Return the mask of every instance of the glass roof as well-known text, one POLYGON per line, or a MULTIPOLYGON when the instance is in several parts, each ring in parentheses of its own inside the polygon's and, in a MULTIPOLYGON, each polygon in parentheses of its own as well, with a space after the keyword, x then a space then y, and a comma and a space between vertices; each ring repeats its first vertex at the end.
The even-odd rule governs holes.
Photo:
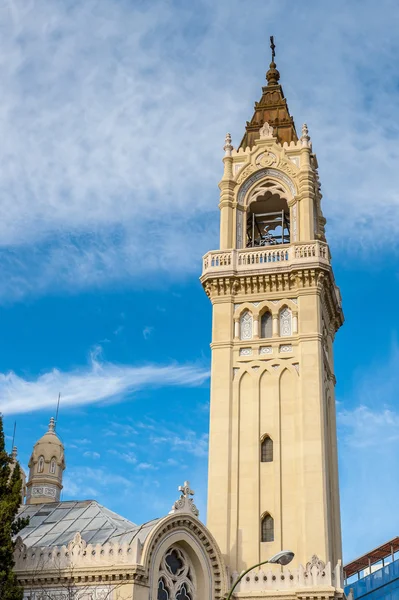
POLYGON ((73 502, 70 501, 37 505, 26 505, 21 508, 18 517, 30 517, 29 525, 19 532, 18 536, 20 536, 27 547, 42 547, 68 545, 78 531, 81 535, 82 539, 89 543, 102 545, 108 542, 131 543, 137 536, 142 543, 159 519, 156 519, 142 525, 137 525, 104 507, 93 500, 73 502))

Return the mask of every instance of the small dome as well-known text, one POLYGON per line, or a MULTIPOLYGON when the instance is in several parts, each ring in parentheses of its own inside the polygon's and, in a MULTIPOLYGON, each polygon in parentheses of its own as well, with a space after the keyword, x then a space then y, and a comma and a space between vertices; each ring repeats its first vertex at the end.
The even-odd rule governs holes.
POLYGON ((27 485, 27 504, 32 504, 47 503, 59 501, 62 488, 62 480, 65 467, 64 450, 64 446, 55 431, 55 420, 51 417, 48 430, 35 444, 29 463, 29 479, 27 485))
POLYGON ((64 446, 55 431, 55 422, 53 417, 51 417, 48 431, 38 440, 34 446, 29 465, 30 467, 32 462, 36 462, 39 456, 43 456, 45 461, 50 461, 53 457, 56 458, 57 462, 63 462, 64 458, 64 446))

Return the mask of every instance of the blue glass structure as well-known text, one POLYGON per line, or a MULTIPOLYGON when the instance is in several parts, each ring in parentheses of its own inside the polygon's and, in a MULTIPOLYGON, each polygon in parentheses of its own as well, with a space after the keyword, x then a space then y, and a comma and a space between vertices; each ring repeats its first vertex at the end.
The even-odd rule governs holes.
POLYGON ((346 596, 349 596, 350 591, 353 591, 354 600, 364 599, 371 600, 399 600, 399 560, 395 560, 363 578, 348 584, 344 587, 346 596))

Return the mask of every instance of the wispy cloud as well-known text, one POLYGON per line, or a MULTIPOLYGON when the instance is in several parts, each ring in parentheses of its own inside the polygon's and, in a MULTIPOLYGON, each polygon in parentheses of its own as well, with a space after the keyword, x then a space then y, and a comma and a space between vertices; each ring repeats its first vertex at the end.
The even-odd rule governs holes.
POLYGON ((25 379, 12 372, 0 375, 0 411, 6 414, 29 412, 53 406, 55 397, 60 389, 62 394, 62 401, 64 406, 74 406, 94 403, 107 400, 120 401, 130 396, 135 392, 150 386, 156 387, 163 386, 194 386, 202 384, 208 377, 208 370, 200 366, 171 364, 167 365, 146 365, 142 366, 120 365, 102 361, 96 354, 91 357, 90 364, 85 368, 67 372, 63 372, 55 369, 32 380, 25 379))
POLYGON ((148 340, 150 337, 154 329, 153 327, 147 326, 143 329, 143 336, 145 340, 148 340))
POLYGON ((89 458, 98 459, 101 457, 100 453, 99 453, 95 451, 85 451, 83 454, 84 457, 89 458))
POLYGON ((64 486, 63 492, 69 497, 82 498, 98 498, 103 494, 111 489, 114 490, 115 486, 119 486, 125 492, 131 489, 134 485, 131 479, 112 472, 104 468, 93 468, 86 466, 82 466, 72 468, 66 471, 63 482, 64 486))

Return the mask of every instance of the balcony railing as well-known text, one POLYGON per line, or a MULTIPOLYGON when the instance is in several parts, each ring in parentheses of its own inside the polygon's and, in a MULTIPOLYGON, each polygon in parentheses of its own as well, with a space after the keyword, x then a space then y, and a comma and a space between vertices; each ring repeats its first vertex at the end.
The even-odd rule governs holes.
POLYGON ((282 245, 265 248, 255 248, 235 250, 217 251, 210 251, 203 258, 203 275, 211 273, 220 273, 224 271, 242 272, 264 270, 264 268, 273 270, 279 267, 287 267, 291 265, 319 262, 329 265, 330 261, 329 249, 327 243, 316 241, 307 243, 296 243, 289 245, 282 245))

